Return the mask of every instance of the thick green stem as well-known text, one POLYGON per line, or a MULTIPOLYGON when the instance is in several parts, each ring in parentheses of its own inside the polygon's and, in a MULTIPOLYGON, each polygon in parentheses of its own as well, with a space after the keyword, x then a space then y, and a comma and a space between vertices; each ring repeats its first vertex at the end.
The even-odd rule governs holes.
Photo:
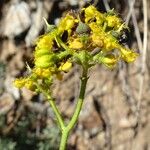
POLYGON ((66 150, 67 141, 68 141, 69 132, 66 130, 65 129, 62 133, 60 145, 59 150, 66 150))
POLYGON ((79 117, 80 112, 83 104, 86 87, 87 81, 88 80, 87 73, 88 69, 83 69, 83 73, 81 79, 81 84, 79 98, 77 102, 75 110, 73 115, 69 123, 64 129, 62 132, 62 134, 60 146, 59 150, 66 150, 66 146, 68 138, 70 132, 73 128, 77 122, 77 121, 79 117))

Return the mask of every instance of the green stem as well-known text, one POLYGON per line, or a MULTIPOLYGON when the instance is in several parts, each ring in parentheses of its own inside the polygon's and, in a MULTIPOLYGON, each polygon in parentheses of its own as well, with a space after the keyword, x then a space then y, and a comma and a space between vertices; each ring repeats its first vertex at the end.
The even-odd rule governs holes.
POLYGON ((59 150, 66 150, 66 147, 69 134, 72 129, 75 125, 79 117, 80 112, 83 104, 84 98, 86 87, 87 82, 88 78, 87 75, 88 69, 83 69, 83 71, 81 79, 81 84, 79 98, 76 105, 75 111, 68 125, 66 126, 65 127, 64 122, 62 118, 61 114, 56 105, 54 100, 51 98, 50 94, 46 91, 38 84, 36 84, 37 87, 47 98, 56 116, 56 118, 61 129, 62 133, 61 142, 60 141, 60 146, 59 150))
POLYGON ((63 131, 65 127, 63 119, 60 112, 57 107, 54 100, 53 100, 48 92, 42 88, 43 87, 38 84, 36 82, 35 84, 40 91, 46 96, 54 112, 57 120, 58 122, 59 128, 60 126, 61 131, 63 131))
POLYGON ((59 37, 56 37, 56 38, 58 42, 69 54, 73 54, 72 48, 71 50, 59 37))
POLYGON ((64 122, 62 118, 61 114, 57 107, 55 103, 55 101, 50 98, 47 98, 54 112, 59 125, 61 129, 61 131, 63 131, 65 127, 64 122))
POLYGON ((70 132, 73 128, 77 122, 77 121, 79 117, 80 112, 83 104, 84 98, 86 87, 87 82, 88 78, 87 75, 88 69, 83 69, 83 73, 81 79, 81 84, 79 98, 77 102, 75 110, 73 115, 69 123, 64 129, 62 132, 62 134, 60 146, 59 150, 66 150, 66 146, 68 138, 70 132))
POLYGON ((65 129, 62 133, 60 145, 59 150, 66 150, 67 141, 68 141, 69 132, 66 130, 65 129))
POLYGON ((58 55, 59 59, 61 60, 69 55, 69 52, 68 51, 64 51, 59 54, 58 55))
POLYGON ((69 131, 73 128, 79 117, 80 112, 83 104, 84 98, 86 87, 87 81, 88 79, 87 74, 87 70, 83 70, 83 73, 81 79, 81 84, 79 97, 76 105, 75 111, 72 117, 70 122, 69 123, 67 127, 68 132, 69 131))

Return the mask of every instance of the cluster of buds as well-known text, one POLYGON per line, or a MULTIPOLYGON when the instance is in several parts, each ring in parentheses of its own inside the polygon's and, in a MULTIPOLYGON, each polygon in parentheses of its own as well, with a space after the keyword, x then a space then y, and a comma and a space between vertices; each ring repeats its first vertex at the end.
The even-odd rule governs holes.
POLYGON ((58 26, 51 25, 46 22, 47 28, 47 32, 36 40, 36 45, 34 55, 34 63, 35 65, 33 69, 29 69, 29 76, 24 78, 16 79, 14 83, 19 88, 25 87, 29 89, 34 91, 38 91, 37 84, 42 85, 45 89, 49 90, 50 85, 53 83, 53 79, 56 78, 60 80, 63 78, 63 74, 69 71, 72 67, 72 63, 77 63, 84 68, 89 68, 94 65, 98 63, 103 64, 109 68, 114 68, 119 60, 123 60, 127 62, 132 62, 137 58, 138 54, 131 50, 125 47, 119 40, 124 30, 128 29, 121 19, 116 14, 113 10, 106 13, 102 13, 98 11, 93 5, 82 9, 78 12, 71 11, 66 14, 59 22, 58 26))

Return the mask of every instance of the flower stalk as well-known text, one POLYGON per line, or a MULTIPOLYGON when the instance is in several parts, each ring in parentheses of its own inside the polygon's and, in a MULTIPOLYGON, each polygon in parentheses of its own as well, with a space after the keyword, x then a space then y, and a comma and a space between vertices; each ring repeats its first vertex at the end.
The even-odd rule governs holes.
POLYGON ((60 146, 60 150, 65 150, 66 148, 66 143, 70 132, 76 124, 78 120, 80 112, 81 112, 82 107, 84 100, 85 92, 88 79, 87 72, 88 74, 88 70, 84 70, 83 68, 83 72, 80 80, 81 80, 80 92, 78 100, 76 106, 74 113, 70 121, 67 126, 66 126, 62 132, 62 134, 60 146))

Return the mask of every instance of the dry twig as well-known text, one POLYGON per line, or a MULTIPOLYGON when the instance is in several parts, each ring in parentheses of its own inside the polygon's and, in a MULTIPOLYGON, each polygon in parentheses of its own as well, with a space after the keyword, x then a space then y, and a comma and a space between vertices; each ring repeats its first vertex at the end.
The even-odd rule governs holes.
POLYGON ((132 16, 133 25, 135 30, 135 35, 136 37, 139 50, 141 53, 142 47, 142 42, 139 29, 137 21, 135 14, 134 8, 135 0, 132 1, 132 2, 129 0, 128 1, 128 2, 130 9, 128 14, 126 18, 126 24, 129 24, 130 17, 132 16))
POLYGON ((110 7, 107 0, 103 0, 103 3, 107 12, 108 11, 110 10, 110 7))
POLYGON ((143 50, 141 56, 141 67, 139 86, 139 93, 138 97, 137 110, 137 122, 139 126, 140 124, 140 112, 141 102, 143 94, 144 82, 144 77, 146 70, 146 58, 147 48, 147 44, 148 28, 148 21, 147 6, 147 0, 143 0, 143 11, 144 21, 143 19, 144 23, 144 27, 143 31, 144 35, 143 42, 143 50))

